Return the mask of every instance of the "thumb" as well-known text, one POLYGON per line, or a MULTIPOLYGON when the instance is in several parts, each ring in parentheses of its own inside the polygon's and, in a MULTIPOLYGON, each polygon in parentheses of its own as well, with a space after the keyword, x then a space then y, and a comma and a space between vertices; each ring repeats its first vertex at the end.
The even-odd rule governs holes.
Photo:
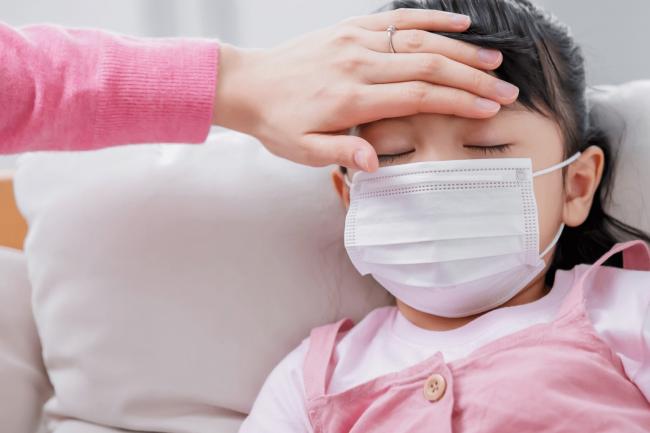
POLYGON ((369 142, 358 136, 350 135, 310 134, 305 138, 310 155, 310 159, 320 165, 337 164, 352 169, 357 169, 369 172, 373 172, 379 167, 378 158, 375 149, 369 142))

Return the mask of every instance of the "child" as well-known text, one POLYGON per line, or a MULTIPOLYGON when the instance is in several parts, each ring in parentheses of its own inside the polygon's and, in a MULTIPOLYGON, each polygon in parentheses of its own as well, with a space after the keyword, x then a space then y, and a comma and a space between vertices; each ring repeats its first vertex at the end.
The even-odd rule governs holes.
POLYGON ((358 133, 374 145, 380 158, 380 169, 373 174, 343 170, 333 172, 334 186, 348 209, 344 241, 352 262, 361 274, 370 274, 396 297, 396 305, 375 310, 354 326, 348 319, 318 328, 270 374, 240 432, 325 433, 362 432, 380 433, 437 432, 649 432, 650 428, 650 256, 648 235, 607 215, 602 208, 612 177, 611 151, 606 137, 590 122, 586 99, 583 57, 567 28, 526 0, 429 0, 393 2, 390 7, 438 9, 471 15, 473 24, 466 33, 443 35, 502 51, 505 59, 495 75, 520 87, 520 99, 490 120, 474 120, 428 113, 359 126, 358 133), (643 240, 618 243, 631 237, 643 240))

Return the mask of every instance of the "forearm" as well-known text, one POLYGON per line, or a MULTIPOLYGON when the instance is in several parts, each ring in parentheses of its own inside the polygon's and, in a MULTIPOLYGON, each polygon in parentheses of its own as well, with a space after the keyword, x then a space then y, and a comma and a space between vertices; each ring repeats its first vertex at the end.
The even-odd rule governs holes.
POLYGON ((184 39, 149 39, 128 37, 95 30, 73 30, 47 25, 16 29, 0 24, 0 49, 4 55, 0 70, 0 153, 16 153, 31 150, 83 150, 130 143, 165 142, 202 142, 207 135, 212 119, 218 68, 219 47, 216 41, 184 39))

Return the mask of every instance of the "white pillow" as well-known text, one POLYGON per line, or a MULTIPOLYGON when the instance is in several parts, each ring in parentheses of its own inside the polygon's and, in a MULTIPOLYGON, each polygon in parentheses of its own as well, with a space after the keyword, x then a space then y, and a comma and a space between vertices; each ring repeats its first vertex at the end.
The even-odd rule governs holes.
POLYGON ((0 431, 15 433, 34 433, 37 429, 43 403, 53 393, 40 355, 41 349, 31 309, 31 288, 28 280, 25 257, 18 251, 0 247, 0 425, 0 431))
MULTIPOLYGON (((84 153, 32 154, 20 159, 16 182, 18 202, 30 225, 26 251, 34 294, 33 305, 46 364, 57 394, 47 405, 48 413, 62 419, 79 419, 58 424, 57 433, 82 432, 91 423, 134 430, 194 432, 234 431, 243 414, 248 411, 259 388, 271 368, 307 335, 311 327, 345 316, 358 320, 372 308, 390 302, 385 292, 370 278, 360 278, 349 262, 342 243, 344 210, 330 183, 330 170, 304 167, 274 157, 252 138, 231 132, 214 133, 206 146, 135 146, 84 153)), ((650 83, 644 82, 606 89, 594 96, 604 124, 613 121, 608 106, 614 106, 627 120, 628 128, 617 179, 615 213, 629 222, 647 226, 648 211, 635 207, 639 200, 650 201, 647 170, 631 171, 632 166, 642 168, 650 165, 647 142, 650 95, 650 83), (627 194, 632 185, 638 192, 627 194)))
POLYGON ((589 94, 593 106, 594 120, 597 124, 605 129, 612 142, 616 162, 611 200, 607 210, 614 216, 633 226, 650 233, 650 81, 637 81, 618 86, 600 86, 593 89, 589 94))
MULTIPOLYGON (((358 320, 373 308, 390 302, 386 292, 370 278, 361 278, 349 262, 342 241, 344 210, 330 180, 331 167, 317 170, 274 157, 253 138, 233 132, 213 133, 207 145, 134 146, 82 153, 40 153, 21 157, 15 181, 18 204, 31 226, 25 246, 34 293, 33 306, 46 365, 57 394, 45 406, 50 418, 70 419, 131 430, 196 433, 235 430, 272 367, 307 335, 310 328, 347 315, 358 320)), ((57 433, 83 432, 88 426, 76 421, 52 423, 57 433)))

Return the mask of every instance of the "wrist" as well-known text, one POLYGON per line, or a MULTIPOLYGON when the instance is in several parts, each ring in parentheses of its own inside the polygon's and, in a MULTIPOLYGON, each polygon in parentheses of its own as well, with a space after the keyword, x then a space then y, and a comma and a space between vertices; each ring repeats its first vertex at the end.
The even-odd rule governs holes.
POLYGON ((255 65, 254 57, 257 51, 239 48, 229 44, 221 43, 212 121, 216 125, 235 130, 255 136, 255 126, 260 122, 260 112, 256 103, 254 86, 258 80, 254 77, 255 65))

